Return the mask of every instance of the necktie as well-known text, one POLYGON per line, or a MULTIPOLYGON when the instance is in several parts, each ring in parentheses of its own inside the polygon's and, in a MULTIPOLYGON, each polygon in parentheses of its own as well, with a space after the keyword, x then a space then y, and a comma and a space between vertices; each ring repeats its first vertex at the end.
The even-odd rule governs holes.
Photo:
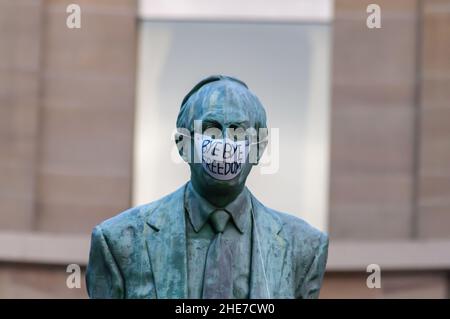
POLYGON ((232 257, 231 250, 229 246, 222 237, 230 216, 225 210, 217 210, 211 214, 209 221, 216 234, 209 246, 207 254, 206 261, 203 283, 203 299, 230 299, 232 296, 232 257))

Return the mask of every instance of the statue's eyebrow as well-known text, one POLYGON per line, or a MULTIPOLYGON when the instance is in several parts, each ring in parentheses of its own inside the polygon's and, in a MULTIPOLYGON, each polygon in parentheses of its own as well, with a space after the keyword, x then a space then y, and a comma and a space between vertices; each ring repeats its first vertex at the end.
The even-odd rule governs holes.
POLYGON ((205 117, 207 118, 203 118, 202 121, 206 123, 219 124, 220 124, 220 121, 215 118, 209 117, 205 117))
POLYGON ((217 116, 217 113, 211 112, 207 112, 201 120, 202 120, 202 125, 206 124, 210 124, 212 126, 217 127, 222 129, 224 124, 225 127, 235 126, 238 127, 243 127, 247 128, 251 125, 251 121, 249 120, 245 117, 239 117, 234 121, 226 121, 222 124, 220 120, 223 120, 223 115, 221 115, 217 116))
POLYGON ((250 125, 250 121, 246 120, 242 120, 244 121, 239 121, 226 123, 227 125, 225 126, 230 127, 234 126, 236 128, 242 127, 244 128, 248 128, 250 125))
POLYGON ((214 127, 220 128, 220 129, 222 128, 222 124, 218 121, 215 119, 209 118, 206 118, 202 119, 202 126, 205 126, 203 125, 208 124, 214 127))

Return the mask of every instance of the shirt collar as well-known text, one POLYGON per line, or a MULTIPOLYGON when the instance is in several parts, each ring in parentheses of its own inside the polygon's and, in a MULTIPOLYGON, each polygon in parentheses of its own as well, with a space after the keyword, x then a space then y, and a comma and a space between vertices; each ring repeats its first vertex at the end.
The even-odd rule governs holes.
POLYGON ((186 189, 185 196, 185 207, 187 210, 190 220, 195 231, 198 233, 207 221, 211 213, 218 209, 224 209, 230 214, 237 229, 243 234, 247 227, 251 211, 251 201, 248 189, 245 187, 242 192, 238 195, 236 199, 224 207, 217 207, 211 204, 197 193, 191 183, 189 182, 186 189))

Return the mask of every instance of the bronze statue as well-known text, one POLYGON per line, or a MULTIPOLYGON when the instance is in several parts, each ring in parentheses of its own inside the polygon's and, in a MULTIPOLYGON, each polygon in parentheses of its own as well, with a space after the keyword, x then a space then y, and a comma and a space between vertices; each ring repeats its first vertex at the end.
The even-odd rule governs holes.
POLYGON ((256 96, 250 91, 245 83, 232 77, 219 75, 208 77, 196 85, 183 100, 177 121, 176 141, 180 155, 190 165, 191 180, 174 192, 157 201, 130 209, 96 226, 93 231, 89 261, 86 277, 89 296, 93 298, 318 298, 327 259, 328 237, 299 218, 270 209, 257 200, 244 185, 253 166, 257 164, 267 144, 267 130, 265 110, 256 96))

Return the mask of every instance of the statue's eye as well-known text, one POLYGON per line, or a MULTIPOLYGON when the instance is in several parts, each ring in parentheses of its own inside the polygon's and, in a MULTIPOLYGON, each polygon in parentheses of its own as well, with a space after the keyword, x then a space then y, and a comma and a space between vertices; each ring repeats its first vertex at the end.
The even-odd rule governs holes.
POLYGON ((212 129, 210 128, 215 128, 220 130, 221 128, 221 127, 220 123, 212 121, 204 121, 203 124, 203 130, 212 129))
POLYGON ((220 123, 212 122, 207 121, 209 122, 203 122, 203 134, 209 136, 214 139, 219 138, 220 138, 222 134, 221 127, 220 123))
POLYGON ((246 133, 245 128, 240 125, 235 124, 231 124, 228 128, 227 136, 232 139, 236 142, 245 140, 246 133))

